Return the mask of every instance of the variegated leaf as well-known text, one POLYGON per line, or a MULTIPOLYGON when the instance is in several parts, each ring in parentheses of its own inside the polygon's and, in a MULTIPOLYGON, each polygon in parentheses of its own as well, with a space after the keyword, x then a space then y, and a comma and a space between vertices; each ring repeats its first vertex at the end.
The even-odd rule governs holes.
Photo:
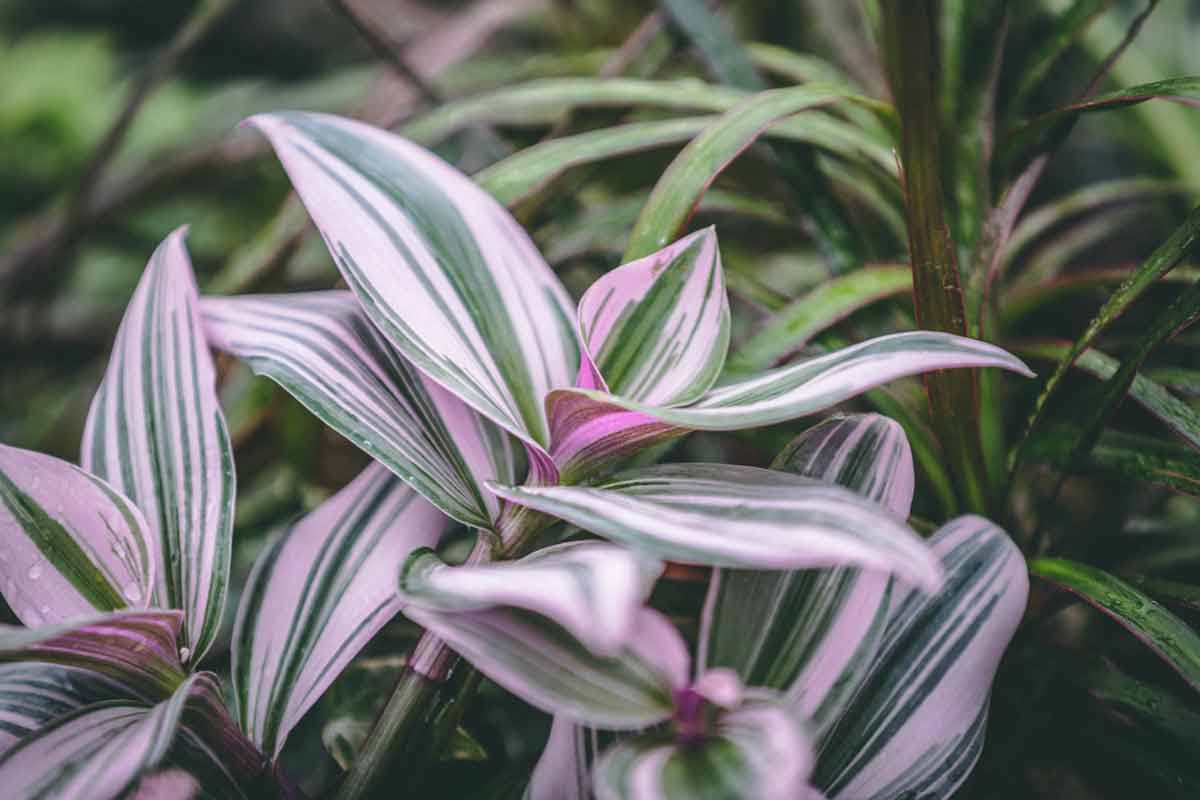
POLYGON ((0 625, 0 663, 30 661, 86 669, 116 681, 133 695, 150 702, 164 698, 175 690, 186 678, 180 663, 178 637, 182 622, 182 612, 149 610, 145 611, 121 611, 54 626, 43 626, 36 629, 0 625))
POLYGON ((760 690, 739 708, 720 714, 714 730, 696 742, 671 740, 664 733, 653 733, 623 742, 607 752, 595 766, 595 793, 598 800, 689 800, 700 797, 723 798, 754 798, 758 800, 793 800, 804 791, 814 760, 813 746, 801 722, 782 700, 760 690))
POLYGON ((843 566, 864 567, 892 573, 928 589, 936 589, 942 577, 936 556, 904 521, 882 507, 843 488, 780 472, 723 464, 673 464, 628 471, 599 486, 492 487, 501 497, 565 520, 584 529, 667 560, 704 565, 759 569, 784 569, 843 566))
POLYGON ((9 663, 0 666, 0 754, 4 753, 17 741, 32 734, 50 722, 91 704, 119 700, 137 700, 123 685, 102 675, 85 669, 40 663, 9 663))
POLYGON ((591 800, 593 766, 600 755, 629 734, 620 732, 604 731, 578 725, 562 717, 555 716, 545 748, 534 769, 522 800, 591 800))
POLYGON ((448 567, 433 551, 426 549, 415 552, 406 563, 400 577, 400 596, 407 604, 437 611, 476 611, 498 607, 512 607, 540 614, 554 621, 598 655, 617 656, 634 630, 643 604, 664 567, 661 562, 603 542, 585 541, 565 543, 544 548, 520 560, 448 567))
POLYGON ((563 628, 535 613, 508 608, 494 608, 480 611, 446 612, 408 606, 403 613, 444 641, 489 678, 532 705, 569 721, 616 729, 639 729, 665 720, 673 712, 673 692, 687 682, 690 660, 683 640, 668 620, 653 610, 641 608, 627 646, 615 657, 598 656, 563 628))
POLYGON ((577 326, 584 352, 577 385, 591 389, 603 389, 626 398, 658 406, 684 405, 698 399, 714 384, 721 371, 729 343, 729 310, 715 231, 710 227, 685 237, 655 253, 618 267, 595 282, 580 299, 577 326))
POLYGON ((105 800, 123 795, 143 774, 160 766, 165 760, 178 733, 185 707, 197 685, 212 679, 202 672, 191 677, 169 698, 151 707, 121 700, 93 704, 63 716, 44 726, 9 749, 0 760, 0 796, 16 798, 52 798, 88 800, 105 800))
MULTIPOLYGON (((714 571, 706 608, 702 638, 706 665, 735 667, 747 684, 784 690, 819 738, 858 689, 881 644, 890 593, 890 580, 885 573, 848 568, 786 572, 733 570, 714 571)), ((773 468, 845 486, 888 508, 898 516, 907 517, 914 491, 913 458, 902 429, 894 421, 873 413, 826 419, 796 438, 777 458, 773 468)))
POLYGON ((536 447, 548 447, 548 432, 542 400, 548 390, 569 386, 578 366, 578 348, 572 331, 570 299, 531 241, 503 207, 465 176, 423 148, 381 130, 354 121, 326 115, 287 112, 253 117, 251 121, 270 139, 346 281, 362 303, 368 317, 415 366, 495 422, 536 447))
POLYGON ((510 437, 417 370, 398 354, 369 321, 350 291, 324 291, 292 294, 202 299, 201 304, 207 334, 213 345, 246 361, 257 374, 265 375, 280 384, 323 421, 395 473, 451 517, 472 527, 490 528, 499 513, 498 501, 481 486, 488 479, 515 480, 515 456, 510 437))
MULTIPOLYGON (((593 415, 637 412, 668 425, 688 430, 734 430, 783 422, 824 410, 882 384, 903 377, 941 369, 995 367, 1010 370, 1026 376, 1034 375, 1020 360, 1000 348, 978 340, 938 332, 914 331, 878 337, 819 357, 773 370, 751 379, 717 387, 686 408, 666 408, 590 389, 573 389, 553 391, 547 401, 553 418, 555 405, 568 399, 570 395, 579 395, 600 406, 593 415)), ((599 434, 604 426, 593 423, 599 434)), ((618 433, 622 426, 610 426, 618 433)))
POLYGON ((127 499, 102 480, 59 459, 31 451, 0 445, 0 584, 5 600, 24 624, 34 626, 120 609, 129 605, 144 606, 151 595, 160 561, 157 538, 139 510, 127 499))
POLYGON ((435 544, 446 525, 446 517, 379 464, 372 464, 347 486, 284 533, 262 552, 248 581, 239 610, 233 645, 233 680, 240 724, 253 741, 273 756, 278 754, 292 728, 369 639, 400 610, 401 602, 395 591, 396 574, 412 550, 435 544))
POLYGON ((1028 591, 1027 569, 1021 553, 1003 531, 981 517, 964 516, 940 528, 930 540, 945 565, 947 579, 942 591, 932 597, 913 592, 899 594, 893 601, 881 651, 855 698, 835 725, 821 753, 814 782, 832 798, 847 799, 911 796, 926 798, 949 798, 968 776, 982 748, 990 687, 1001 657, 1024 612, 1028 591))
POLYGON ((185 611, 182 635, 187 660, 199 661, 216 636, 226 601, 235 495, 235 478, 231 445, 216 394, 214 369, 199 317, 196 287, 181 228, 170 235, 153 254, 121 323, 108 368, 89 412, 81 452, 82 467, 111 483, 139 507, 159 539, 163 574, 154 598, 154 604, 185 611))

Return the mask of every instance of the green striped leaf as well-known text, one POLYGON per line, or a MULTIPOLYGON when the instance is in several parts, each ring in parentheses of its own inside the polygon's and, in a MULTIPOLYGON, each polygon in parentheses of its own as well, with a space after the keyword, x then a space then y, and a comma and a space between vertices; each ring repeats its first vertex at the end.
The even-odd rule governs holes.
POLYGON ((571 326, 571 304, 567 295, 526 234, 499 204, 458 171, 413 143, 364 124, 332 116, 291 112, 258 116, 251 120, 270 140, 322 235, 336 264, 372 322, 415 367, 532 447, 535 459, 549 440, 542 399, 547 390, 571 385, 579 354, 571 326))
POLYGON ((729 341, 730 315, 716 235, 711 227, 687 236, 657 252, 623 265, 603 276, 585 292, 579 303, 577 323, 583 354, 577 385, 587 388, 603 389, 630 399, 662 406, 686 405, 702 396, 715 382, 723 366, 729 341))
POLYGON ((1069 467, 1078 472, 1118 481, 1139 481, 1164 486, 1172 490, 1192 495, 1200 495, 1200 462, 1192 448, 1170 441, 1113 430, 1104 430, 1091 450, 1080 457, 1075 448, 1080 435, 1077 428, 1056 428, 1034 437, 1028 448, 1029 459, 1044 460, 1061 469, 1069 467))
POLYGON ((912 286, 911 271, 906 267, 866 267, 826 281, 769 318, 759 331, 745 341, 729 359, 726 368, 730 374, 753 373, 770 367, 799 350, 815 335, 864 307, 884 298, 911 291, 912 286))
POLYGON ((939 594, 899 591, 893 598, 881 649, 865 681, 832 729, 821 752, 813 783, 831 798, 901 797, 950 798, 970 773, 982 748, 991 683, 1001 658, 1023 614, 1028 594, 1028 580, 1023 556, 1004 532, 981 517, 963 516, 940 528, 929 540, 943 562, 947 578, 939 594))
MULTIPOLYGON (((891 590, 890 578, 884 573, 846 568, 787 572, 732 570, 715 570, 705 608, 701 637, 704 666, 735 668, 746 684, 780 690, 809 723, 814 735, 819 737, 833 722, 858 689, 881 644, 891 590)), ((883 416, 868 414, 827 419, 797 437, 777 458, 773 468, 844 486, 882 505, 901 518, 908 516, 913 496, 914 476, 912 456, 901 426, 883 416)))
POLYGON ((560 518, 603 537, 668 560, 691 564, 758 569, 783 569, 842 566, 859 566, 892 573, 927 589, 937 589, 942 575, 937 559, 920 538, 896 515, 844 488, 780 472, 723 464, 670 464, 624 472, 601 486, 493 487, 498 494, 510 501, 560 518))
POLYGON ((9 606, 24 624, 31 627, 133 606, 145 606, 152 596, 161 570, 157 538, 138 508, 103 480, 56 458, 0 444, 0 590, 9 606))
POLYGON ((446 517, 379 464, 372 464, 347 486, 278 537, 258 558, 243 595, 233 639, 233 679, 239 723, 252 740, 271 756, 278 756, 290 731, 362 647, 402 608, 395 590, 395 576, 409 554, 417 548, 434 545, 446 526, 446 517))
POLYGON ((42 626, 34 629, 20 627, 0 626, 0 663, 32 662, 85 669, 116 682, 133 696, 152 702, 168 697, 186 678, 180 662, 178 639, 183 617, 179 611, 143 611, 120 611, 63 624, 42 626))
POLYGON ((157 605, 185 611, 182 635, 185 661, 199 661, 215 639, 226 601, 232 535, 235 482, 232 450, 215 389, 215 371, 200 322, 196 284, 184 243, 185 228, 174 231, 155 251, 126 310, 103 381, 92 402, 81 447, 81 466, 121 490, 143 513, 159 541, 162 575, 152 601, 157 605))
POLYGON ((349 291, 327 291, 281 295, 205 298, 200 305, 211 344, 244 360, 256 372, 279 383, 323 421, 396 474, 452 518, 472 527, 491 528, 499 514, 499 502, 482 487, 485 480, 516 480, 516 456, 509 436, 461 402, 458 398, 413 368, 376 330, 349 291))
POLYGON ((15 742, 32 734, 51 721, 90 704, 118 700, 137 700, 127 689, 117 682, 96 673, 80 668, 34 663, 10 663, 0 666, 0 754, 6 752, 15 742))
POLYGON ((493 608, 479 611, 443 612, 409 605, 403 613, 448 644, 487 677, 535 707, 569 721, 606 728, 638 729, 666 720, 673 712, 673 692, 687 683, 690 661, 683 639, 667 619, 651 609, 641 608, 628 643, 617 657, 599 656, 567 631, 539 614, 508 608, 493 608))
POLYGON ((1162 659, 1195 689, 1200 690, 1200 635, 1162 605, 1124 581, 1098 568, 1061 558, 1040 558, 1030 564, 1031 573, 1075 595, 1117 622, 1162 659))
POLYGON ((679 235, 707 188, 722 170, 773 122, 801 111, 832 102, 844 96, 844 92, 835 88, 795 87, 756 93, 732 108, 686 146, 658 180, 631 233, 624 260, 629 261, 660 250, 679 235))
POLYGON ((456 566, 448 566, 432 551, 424 548, 411 554, 400 574, 400 597, 409 605, 442 612, 475 611, 498 607, 518 608, 545 616, 566 630, 598 655, 615 656, 630 639, 643 604, 664 567, 662 563, 606 543, 589 541, 566 543, 545 548, 516 561, 456 566))
POLYGON ((782 700, 760 690, 735 710, 722 713, 711 730, 698 742, 672 741, 663 734, 653 733, 627 740, 608 750, 595 767, 595 793, 598 800, 690 800, 694 798, 755 798, 759 800, 791 800, 805 796, 807 778, 814 761, 813 747, 801 722, 782 700))

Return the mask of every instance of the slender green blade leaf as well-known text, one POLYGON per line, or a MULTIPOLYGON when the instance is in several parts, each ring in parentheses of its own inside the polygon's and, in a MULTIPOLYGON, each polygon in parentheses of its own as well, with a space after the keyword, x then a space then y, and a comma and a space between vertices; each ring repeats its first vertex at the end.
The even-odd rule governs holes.
POLYGON ((1075 595, 1114 620, 1132 634, 1163 660, 1194 688, 1200 691, 1200 635, 1159 603, 1124 581, 1098 568, 1061 558, 1042 558, 1031 562, 1031 573, 1075 595))

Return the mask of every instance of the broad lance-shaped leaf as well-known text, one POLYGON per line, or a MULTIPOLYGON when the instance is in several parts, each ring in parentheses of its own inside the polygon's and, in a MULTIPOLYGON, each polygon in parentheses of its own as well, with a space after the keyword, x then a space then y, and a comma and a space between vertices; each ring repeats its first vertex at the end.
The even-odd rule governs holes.
POLYGON ((840 566, 860 566, 893 573, 926 589, 936 589, 942 577, 938 559, 901 518, 848 490, 793 475, 750 467, 720 464, 672 464, 628 471, 599 486, 492 487, 499 495, 515 503, 556 516, 593 533, 670 561, 703 565, 759 569, 786 569, 840 566))
POLYGON ((570 386, 579 362, 568 295, 527 236, 503 207, 462 174, 423 148, 376 128, 334 116, 288 112, 256 116, 251 120, 270 140, 324 239, 345 280, 363 305, 366 314, 409 361, 474 408, 525 441, 545 449, 550 442, 542 401, 547 390, 570 386))
POLYGON ((170 235, 152 256, 122 320, 109 364, 88 416, 81 451, 81 465, 122 491, 143 513, 159 540, 163 575, 153 598, 154 604, 185 611, 183 641, 187 654, 184 659, 198 662, 216 637, 226 600, 232 533, 235 480, 232 450, 215 389, 215 373, 198 312, 197 291, 181 228, 170 235))
POLYGON ((488 479, 515 479, 515 454, 509 436, 410 365, 371 324, 350 291, 327 291, 291 294, 202 299, 201 306, 210 343, 246 361, 255 372, 278 382, 319 418, 399 476, 451 517, 472 527, 490 528, 499 512, 499 503, 482 485, 488 479))
POLYGON ((1000 348, 981 341, 939 332, 915 331, 879 337, 809 360, 773 370, 753 378, 712 389, 691 406, 666 408, 595 390, 573 389, 552 391, 546 402, 556 436, 571 444, 555 441, 554 459, 563 475, 580 474, 579 463, 593 464, 613 459, 690 430, 735 430, 787 421, 821 411, 895 379, 940 369, 998 367, 1029 376, 1033 374, 1021 361, 1000 348))
POLYGON ((400 596, 409 605, 437 611, 477 611, 495 607, 512 607, 540 614, 554 621, 598 655, 615 656, 628 641, 644 603, 665 565, 660 562, 607 543, 589 541, 565 543, 545 548, 517 561, 457 566, 447 566, 432 550, 424 549, 411 554, 400 575, 400 596))
POLYGON ((7 603, 22 622, 30 627, 123 608, 129 605, 144 606, 152 594, 159 562, 157 539, 139 510, 128 500, 102 480, 66 462, 47 455, 0 445, 0 588, 7 603))
POLYGON ((714 384, 723 366, 729 340, 729 310, 715 231, 708 227, 650 255, 620 266, 595 282, 581 298, 578 310, 578 331, 584 348, 578 383, 582 388, 605 389, 628 399, 664 406, 682 405, 696 400, 714 384))
POLYGON ((372 464, 347 486, 276 539, 258 558, 242 598, 233 640, 233 683, 241 726, 256 744, 273 757, 279 753, 290 731, 360 649, 400 610, 402 604, 395 591, 395 577, 406 557, 416 548, 434 545, 446 526, 446 517, 379 464, 372 464))
POLYGON ((1024 612, 1028 593, 1028 578, 1023 556, 1003 531, 981 517, 963 516, 935 531, 930 541, 943 561, 947 577, 941 592, 933 595, 902 591, 894 597, 880 653, 854 699, 833 728, 821 752, 813 783, 831 798, 895 797, 950 798, 970 773, 981 751, 991 684, 1001 658, 1024 612))
POLYGON ((0 663, 35 662, 85 669, 115 681, 134 696, 151 702, 170 695, 186 677, 180 662, 178 638, 183 616, 177 611, 148 610, 144 611, 121 611, 54 626, 42 626, 35 629, 0 625, 0 663))
POLYGON ((9 663, 0 666, 0 754, 4 753, 17 741, 32 734, 53 720, 93 703, 133 699, 129 691, 119 683, 99 674, 84 669, 39 663, 9 663))
POLYGON ((794 800, 805 791, 805 782, 815 761, 814 748, 802 723, 781 699, 760 689, 738 708, 721 714, 713 729, 699 742, 676 742, 654 733, 627 740, 610 749, 596 765, 594 786, 597 800, 688 800, 699 797, 728 798, 754 798, 758 800, 794 800))
MULTIPOLYGON (((93 703, 63 715, 18 742, 0 758, 0 794, 6 797, 46 797, 97 800, 126 796, 140 778, 167 765, 180 737, 195 738, 184 729, 187 710, 219 692, 215 677, 209 673, 194 674, 165 700, 150 706, 126 699, 93 703)), ((231 792, 220 796, 243 797, 228 775, 219 788, 213 780, 212 770, 223 771, 217 759, 210 756, 203 776, 206 790, 231 792)))
MULTIPOLYGON (((747 684, 783 690, 818 737, 834 720, 858 688, 878 650, 882 638, 891 590, 889 576, 883 572, 843 568, 784 572, 777 571, 715 570, 702 620, 701 649, 704 666, 735 668, 747 684)), ((876 413, 826 419, 796 438, 776 459, 773 468, 841 485, 887 507, 900 518, 907 517, 913 497, 914 475, 912 455, 902 428, 895 422, 876 413)))
POLYGON ((651 609, 641 608, 627 645, 617 657, 598 656, 566 630, 536 613, 501 607, 478 611, 444 612, 407 605, 403 613, 448 644, 487 677, 534 706, 569 721, 616 729, 638 729, 666 720, 673 712, 673 692, 687 683, 690 658, 678 631, 666 618, 651 609))

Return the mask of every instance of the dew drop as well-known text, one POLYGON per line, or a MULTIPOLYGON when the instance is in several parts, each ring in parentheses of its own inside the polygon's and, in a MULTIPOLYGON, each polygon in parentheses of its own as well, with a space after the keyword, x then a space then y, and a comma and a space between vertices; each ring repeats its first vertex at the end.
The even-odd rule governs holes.
POLYGON ((180 660, 183 662, 187 662, 190 657, 191 653, 190 648, 186 647, 182 647, 179 651, 180 660))
POLYGON ((27 626, 32 627, 38 625, 43 621, 41 616, 37 610, 29 606, 22 615, 23 620, 27 626))
POLYGON ((132 603, 139 603, 142 599, 142 593, 140 585, 136 582, 130 582, 123 587, 122 591, 127 600, 132 603))
POLYGON ((29 569, 27 573, 28 577, 31 581, 35 581, 41 578, 43 570, 41 564, 35 562, 29 569))

